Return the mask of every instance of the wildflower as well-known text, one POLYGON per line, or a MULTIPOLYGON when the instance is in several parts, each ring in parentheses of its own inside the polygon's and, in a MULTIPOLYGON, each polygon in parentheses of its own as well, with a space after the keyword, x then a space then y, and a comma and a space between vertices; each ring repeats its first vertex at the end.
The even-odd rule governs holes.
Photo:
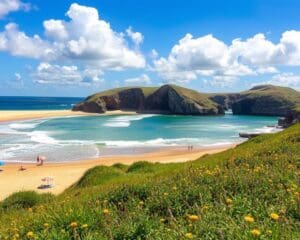
POLYGON ((185 234, 185 237, 189 239, 192 239, 193 238, 193 234, 189 232, 185 234))
POLYGON ((44 228, 48 228, 49 226, 49 224, 48 223, 44 223, 43 227, 44 225, 44 228))
POLYGON ((28 212, 32 212, 34 210, 32 208, 28 208, 28 212))
POLYGON ((144 203, 145 202, 141 201, 140 200, 139 205, 144 205, 144 203))
POLYGON ((84 229, 88 228, 88 224, 84 224, 80 227, 83 229, 84 229))
POLYGON ((271 230, 267 230, 267 234, 270 235, 272 234, 272 231, 271 230))
POLYGON ((175 186, 172 188, 175 192, 177 189, 177 187, 175 186))
POLYGON ((246 222, 253 223, 254 222, 254 218, 252 216, 248 215, 244 217, 244 219, 246 222))
POLYGON ((109 210, 105 208, 103 211, 103 214, 109 214, 109 210))
POLYGON ((76 229, 78 225, 77 222, 71 222, 70 225, 70 227, 74 229, 75 227, 76 229))
POLYGON ((253 236, 257 236, 261 235, 261 231, 257 229, 254 229, 250 231, 253 236))
POLYGON ((164 223, 166 220, 167 219, 161 218, 160 221, 162 223, 164 223))
POLYGON ((279 219, 279 215, 275 213, 271 213, 270 216, 271 219, 276 221, 277 220, 279 219))
POLYGON ((195 222, 199 220, 200 219, 199 216, 195 215, 188 215, 188 219, 193 222, 195 222))
POLYGON ((30 231, 26 234, 27 238, 33 238, 34 237, 34 233, 31 231, 30 231))
POLYGON ((164 196, 168 196, 169 195, 166 191, 164 194, 164 196))
POLYGON ((231 205, 233 202, 233 200, 229 198, 228 198, 225 200, 227 205, 231 205))

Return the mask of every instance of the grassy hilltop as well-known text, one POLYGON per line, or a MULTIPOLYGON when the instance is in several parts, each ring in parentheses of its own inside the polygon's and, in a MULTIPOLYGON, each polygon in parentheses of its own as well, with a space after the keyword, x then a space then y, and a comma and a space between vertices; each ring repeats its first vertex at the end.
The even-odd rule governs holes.
POLYGON ((204 156, 194 162, 171 164, 154 164, 139 162, 129 166, 118 164, 111 167, 100 166, 89 170, 76 184, 62 194, 56 197, 49 195, 38 195, 32 192, 15 193, 0 204, 0 239, 60 239, 214 239, 300 239, 300 123, 279 133, 259 136, 239 145, 235 148, 218 154, 204 156))

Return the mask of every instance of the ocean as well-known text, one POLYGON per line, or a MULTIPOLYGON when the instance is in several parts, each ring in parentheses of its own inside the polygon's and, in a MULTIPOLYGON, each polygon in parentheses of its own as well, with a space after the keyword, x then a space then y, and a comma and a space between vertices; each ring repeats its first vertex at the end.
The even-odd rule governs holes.
MULTIPOLYGON (((210 147, 242 142, 246 139, 239 138, 239 132, 271 132, 277 130, 267 125, 276 125, 278 117, 250 116, 240 116, 227 113, 223 116, 190 116, 137 114, 139 115, 87 116, 81 116, 63 117, 0 123, 0 160, 8 162, 34 162, 37 155, 41 154, 46 156, 50 162, 74 161, 112 155, 118 155, 135 154, 143 152, 150 152, 155 149, 175 147, 183 147, 190 145, 197 147, 210 147)), ((0 103, 1 109, 25 109, 29 110, 36 109, 68 109, 79 100, 67 98, 23 98, 27 104, 21 105, 21 97, 5 108, 1 96, 0 103), (41 103, 37 99, 42 99, 41 103)))
POLYGON ((85 98, 73 97, 31 97, 9 96, 0 96, 0 110, 60 110, 71 109, 74 104, 83 100, 85 98))

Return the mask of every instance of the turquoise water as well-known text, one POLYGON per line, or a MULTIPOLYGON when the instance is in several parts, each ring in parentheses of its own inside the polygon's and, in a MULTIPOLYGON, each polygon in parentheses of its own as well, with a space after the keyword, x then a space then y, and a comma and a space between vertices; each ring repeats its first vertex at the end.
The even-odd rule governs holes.
POLYGON ((10 123, 0 124, 0 159, 7 161, 34 161, 36 155, 41 154, 46 155, 50 161, 67 161, 98 157, 107 155, 130 154, 151 151, 155 148, 172 147, 184 147, 188 145, 193 145, 196 147, 206 147, 241 142, 242 140, 238 135, 239 132, 266 132, 277 131, 273 128, 267 127, 267 125, 274 125, 278 122, 276 117, 249 116, 239 116, 228 114, 221 116, 185 116, 145 115, 142 114, 138 115, 96 116, 53 118, 38 120, 22 121, 10 123))

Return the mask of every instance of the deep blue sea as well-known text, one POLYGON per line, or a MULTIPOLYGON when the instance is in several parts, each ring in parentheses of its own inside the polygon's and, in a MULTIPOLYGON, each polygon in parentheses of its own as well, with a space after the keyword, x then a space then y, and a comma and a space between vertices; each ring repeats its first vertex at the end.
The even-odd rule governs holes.
POLYGON ((0 110, 56 110, 71 109, 74 104, 83 100, 83 98, 69 97, 31 97, 9 96, 0 96, 0 110))

